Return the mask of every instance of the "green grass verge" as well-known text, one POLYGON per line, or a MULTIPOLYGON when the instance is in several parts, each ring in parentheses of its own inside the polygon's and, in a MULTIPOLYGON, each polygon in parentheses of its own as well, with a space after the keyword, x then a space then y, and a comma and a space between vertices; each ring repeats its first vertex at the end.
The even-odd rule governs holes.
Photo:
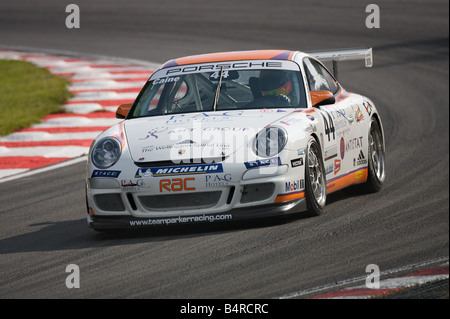
POLYGON ((50 73, 47 69, 38 67, 31 63, 25 61, 7 60, 0 60, 0 137, 9 134, 17 130, 25 128, 37 123, 44 117, 49 114, 64 112, 62 105, 72 95, 67 88, 69 81, 61 77, 56 76, 50 73))

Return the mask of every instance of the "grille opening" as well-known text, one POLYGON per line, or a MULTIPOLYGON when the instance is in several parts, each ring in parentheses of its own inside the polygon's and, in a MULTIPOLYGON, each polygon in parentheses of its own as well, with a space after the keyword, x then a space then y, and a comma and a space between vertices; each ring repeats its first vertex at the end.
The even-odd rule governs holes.
POLYGON ((220 191, 216 191, 212 192, 188 193, 173 195, 162 195, 140 196, 138 197, 140 202, 146 210, 153 211, 178 210, 184 209, 189 210, 214 207, 220 199, 222 192, 220 191))
POLYGON ((235 188, 233 185, 230 189, 227 200, 227 202, 226 202, 228 205, 231 204, 235 190, 235 188))
POLYGON ((126 195, 131 207, 132 207, 133 210, 137 210, 137 207, 133 197, 131 193, 127 193, 127 195, 126 195))
POLYGON ((108 211, 124 211, 125 209, 121 196, 117 193, 113 193, 115 194, 104 194, 94 195, 94 199, 95 203, 101 210, 108 211))
POLYGON ((276 186, 272 183, 264 183, 260 184, 256 184, 246 185, 244 186, 241 198, 241 203, 246 203, 259 201, 267 199, 271 197, 274 191, 275 187, 276 186))

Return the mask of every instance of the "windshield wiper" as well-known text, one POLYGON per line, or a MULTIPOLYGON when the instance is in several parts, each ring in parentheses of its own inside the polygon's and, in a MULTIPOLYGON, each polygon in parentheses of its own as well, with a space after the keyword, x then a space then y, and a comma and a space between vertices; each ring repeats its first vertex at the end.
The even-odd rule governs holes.
POLYGON ((222 83, 223 71, 223 67, 222 65, 220 72, 219 80, 215 95, 215 97, 213 107, 213 111, 216 111, 217 106, 220 95, 221 83, 222 83))

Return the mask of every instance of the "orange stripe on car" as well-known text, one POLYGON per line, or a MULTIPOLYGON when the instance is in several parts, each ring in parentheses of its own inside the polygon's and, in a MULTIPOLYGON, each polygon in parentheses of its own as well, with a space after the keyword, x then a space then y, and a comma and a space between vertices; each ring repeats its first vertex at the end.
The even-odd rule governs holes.
POLYGON ((286 50, 258 50, 254 51, 226 52, 211 53, 207 54, 184 57, 169 61, 161 68, 172 66, 194 64, 200 63, 217 62, 231 61, 250 60, 266 60, 271 59, 278 58, 282 60, 290 60, 294 52, 286 50))
POLYGON ((327 183, 327 194, 337 191, 353 184, 363 183, 367 181, 368 175, 368 170, 367 168, 363 168, 352 172, 341 177, 331 180, 327 183))
POLYGON ((305 192, 303 191, 300 192, 291 194, 281 194, 277 196, 274 202, 277 203, 292 200, 302 198, 305 196, 305 192))
MULTIPOLYGON (((327 194, 337 191, 353 184, 363 183, 367 181, 368 175, 368 168, 364 168, 349 173, 344 176, 336 178, 332 180, 327 183, 327 194)), ((278 203, 306 197, 305 196, 305 191, 300 191, 302 192, 298 192, 290 194, 278 194, 275 200, 274 203, 278 203)))
POLYGON ((122 122, 120 123, 119 124, 119 132, 118 134, 113 136, 114 137, 119 141, 121 145, 121 149, 123 149, 125 145, 126 141, 124 131, 124 123, 122 122))

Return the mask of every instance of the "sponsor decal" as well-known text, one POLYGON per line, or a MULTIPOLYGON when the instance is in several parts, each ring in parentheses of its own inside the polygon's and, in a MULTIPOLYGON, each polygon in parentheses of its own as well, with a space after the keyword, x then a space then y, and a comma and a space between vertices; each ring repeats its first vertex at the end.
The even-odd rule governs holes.
POLYGON ((367 164, 367 160, 364 155, 363 151, 361 150, 358 156, 358 158, 354 159, 354 166, 360 165, 364 165, 367 164))
POLYGON ((336 132, 338 132, 347 127, 348 120, 341 118, 339 118, 334 121, 334 124, 336 132))
POLYGON ((297 150, 298 155, 304 155, 305 153, 306 148, 302 148, 297 150))
POLYGON ((181 216, 168 218, 148 219, 133 220, 129 221, 130 226, 143 226, 162 225, 179 224, 183 223, 204 222, 211 222, 229 220, 233 218, 231 214, 219 214, 215 215, 209 215, 187 216, 181 216))
POLYGON ((302 166, 303 164, 303 158, 297 158, 299 159, 295 159, 291 160, 291 165, 294 169, 294 167, 302 166))
POLYGON ((341 167, 341 160, 337 159, 334 162, 334 173, 335 175, 340 171, 341 167))
POLYGON ((159 128, 154 128, 151 130, 147 132, 145 137, 139 138, 139 140, 144 140, 149 138, 153 138, 157 139, 159 138, 159 134, 164 132, 168 130, 168 127, 163 127, 159 128))
POLYGON ((279 157, 274 158, 264 159, 257 160, 249 162, 244 162, 244 166, 245 165, 247 169, 259 167, 264 166, 278 166, 282 165, 281 160, 279 157))
POLYGON ((180 80, 180 77, 166 77, 168 78, 164 78, 156 79, 153 83, 154 85, 159 84, 169 83, 176 82, 180 80))
POLYGON ((148 177, 152 177, 153 175, 150 168, 139 168, 136 172, 134 177, 137 178, 148 177))
POLYGON ((358 149, 362 148, 363 146, 363 136, 357 138, 353 138, 346 142, 345 147, 345 151, 347 152, 351 150, 358 149))
POLYGON ((195 181, 195 178, 174 178, 172 179, 161 179, 159 183, 159 186, 160 192, 169 191, 169 192, 188 191, 192 191, 196 189, 195 187, 189 185, 190 181, 195 181))
POLYGON ((327 175, 333 172, 333 164, 328 164, 330 165, 326 166, 325 170, 325 174, 327 175))
POLYGON ((325 148, 324 152, 325 156, 324 160, 327 161, 337 156, 336 144, 330 147, 326 148, 325 148))
POLYGON ((342 160, 344 159, 345 151, 345 142, 343 137, 341 137, 340 144, 340 155, 342 160))
POLYGON ((213 164, 193 165, 183 165, 167 167, 155 167, 149 168, 154 177, 163 176, 183 175, 192 174, 220 173, 224 172, 223 171, 223 167, 221 163, 217 164, 213 164))
POLYGON ((303 179, 299 179, 299 180, 287 182, 285 184, 285 192, 291 192, 299 190, 304 189, 304 181, 303 179))
POLYGON ((177 114, 171 115, 165 123, 167 125, 179 124, 194 123, 209 123, 209 122, 213 123, 222 122, 233 121, 234 118, 256 118, 263 117, 263 115, 257 115, 253 114, 246 116, 244 111, 225 111, 223 112, 216 112, 208 114, 206 112, 190 114, 177 114))
POLYGON ((270 109, 264 108, 260 110, 260 112, 267 113, 274 113, 274 112, 278 113, 283 112, 287 112, 286 110, 278 109, 274 110, 276 109, 270 109))
POLYGON ((290 116, 286 118, 283 118, 282 122, 281 120, 280 123, 289 126, 303 121, 303 119, 295 116, 290 116))
POLYGON ((355 117, 357 122, 359 122, 363 120, 364 120, 364 116, 361 111, 359 105, 356 105, 355 108, 355 117))
POLYGON ((186 148, 197 150, 213 148, 219 148, 223 150, 229 150, 231 145, 222 143, 194 143, 196 142, 188 144, 182 144, 180 143, 176 144, 160 145, 156 146, 152 145, 142 147, 141 152, 146 153, 156 151, 170 150, 175 149, 180 156, 186 152, 186 148))
POLYGON ((143 179, 132 180, 128 179, 123 179, 125 180, 121 180, 121 190, 124 191, 135 191, 140 189, 141 188, 149 188, 149 186, 146 186, 146 185, 143 179))
POLYGON ((205 186, 208 187, 219 187, 228 185, 232 178, 231 174, 218 175, 216 174, 214 175, 206 175, 205 178, 205 186))
POLYGON ((371 115, 373 110, 372 106, 368 101, 364 101, 363 104, 363 105, 365 108, 369 116, 371 115))
POLYGON ((120 175, 121 171, 113 170, 94 170, 92 174, 91 178, 100 177, 107 177, 116 178, 120 175))
POLYGON ((211 71, 211 72, 223 69, 223 70, 234 69, 247 69, 270 68, 282 68, 285 63, 281 61, 240 61, 238 62, 223 63, 213 64, 189 65, 186 66, 174 67, 167 69, 165 73, 166 75, 173 74, 183 74, 197 72, 206 72, 211 71))

